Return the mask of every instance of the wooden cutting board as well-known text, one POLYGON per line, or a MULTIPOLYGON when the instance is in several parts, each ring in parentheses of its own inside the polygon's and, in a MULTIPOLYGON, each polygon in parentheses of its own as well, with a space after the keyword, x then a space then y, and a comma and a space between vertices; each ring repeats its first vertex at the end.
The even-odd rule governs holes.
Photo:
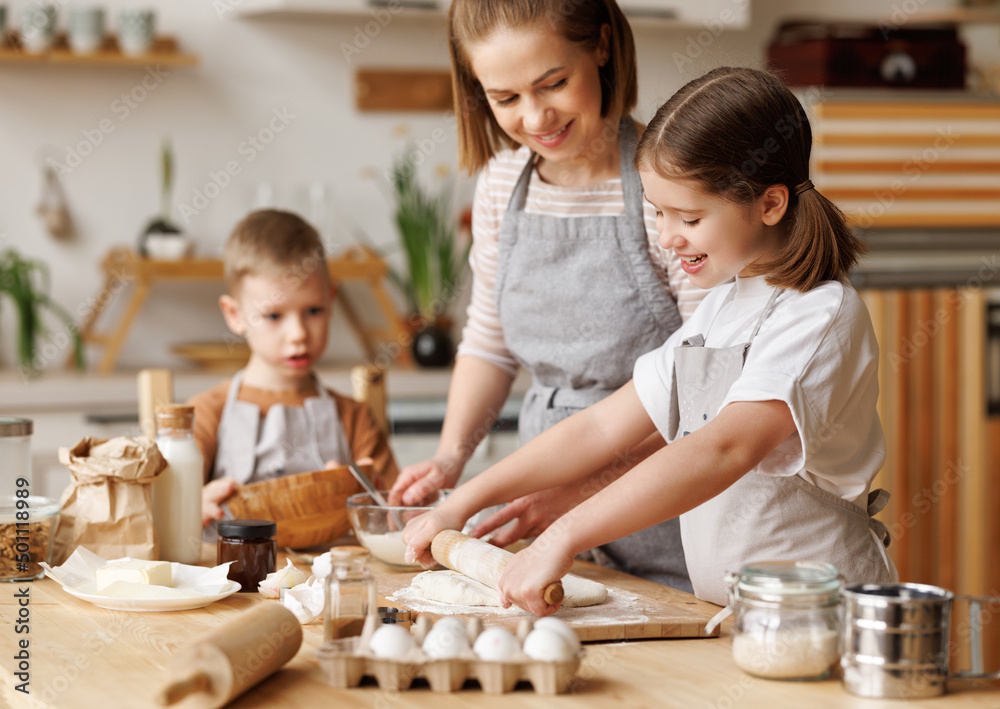
MULTIPOLYGON (((588 562, 576 561, 572 573, 603 583, 609 590, 609 598, 604 604, 585 608, 563 608, 554 616, 567 622, 577 633, 581 641, 613 641, 655 638, 686 638, 709 637, 704 625, 721 609, 716 605, 697 600, 693 595, 633 576, 610 570, 588 562)), ((397 592, 407 587, 417 572, 381 574, 377 577, 380 605, 411 610, 416 616, 427 615, 433 620, 456 613, 442 612, 445 607, 428 601, 389 599, 397 592)), ((487 607, 463 608, 459 614, 479 616, 485 626, 503 625, 514 633, 521 618, 534 618, 532 614, 515 608, 513 612, 487 607)), ((719 631, 716 627, 710 636, 717 636, 719 631)))

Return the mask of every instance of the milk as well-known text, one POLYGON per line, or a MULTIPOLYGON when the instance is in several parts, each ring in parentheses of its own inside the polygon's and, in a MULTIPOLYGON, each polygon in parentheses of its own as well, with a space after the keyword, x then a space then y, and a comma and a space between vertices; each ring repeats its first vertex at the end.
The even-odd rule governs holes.
MULTIPOLYGON (((203 457, 192 435, 193 410, 182 415, 176 413, 167 420, 158 408, 156 444, 169 466, 154 481, 152 490, 154 523, 159 541, 161 560, 195 565, 200 561, 202 536, 201 495, 204 468, 203 457)), ((188 407, 174 406, 170 409, 192 409, 188 407)))

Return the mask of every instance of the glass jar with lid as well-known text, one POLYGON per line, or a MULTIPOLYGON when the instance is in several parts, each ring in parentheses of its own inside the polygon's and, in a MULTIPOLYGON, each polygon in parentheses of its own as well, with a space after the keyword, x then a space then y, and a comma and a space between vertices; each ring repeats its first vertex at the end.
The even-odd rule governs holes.
POLYGON ((835 567, 827 563, 799 561, 775 561, 745 564, 738 574, 730 574, 727 578, 730 588, 730 605, 735 616, 732 632, 732 652, 736 664, 748 674, 771 679, 798 680, 815 680, 827 677, 840 658, 840 598, 841 580, 835 567))
POLYGON ((33 431, 33 423, 31 419, 10 417, 0 417, 0 460, 4 461, 0 469, 0 507, 13 508, 18 495, 28 496, 32 483, 31 462, 31 438, 33 431))
POLYGON ((275 571, 277 553, 275 536, 277 527, 275 522, 267 520, 236 519, 218 522, 217 564, 234 562, 229 568, 228 578, 239 583, 241 592, 256 592, 259 584, 267 575, 275 571))
POLYGON ((367 616, 378 614, 376 583, 368 565, 370 554, 366 548, 359 546, 341 546, 330 549, 331 572, 325 577, 324 629, 324 641, 328 642, 361 635, 367 616))

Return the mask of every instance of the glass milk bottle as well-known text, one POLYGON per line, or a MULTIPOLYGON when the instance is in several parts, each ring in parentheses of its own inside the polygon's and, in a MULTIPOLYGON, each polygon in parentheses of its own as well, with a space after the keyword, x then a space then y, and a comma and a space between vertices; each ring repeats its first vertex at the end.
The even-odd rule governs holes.
POLYGON ((200 561, 202 536, 201 495, 204 468, 203 457, 193 435, 194 410, 192 406, 180 405, 166 405, 155 408, 156 444, 169 466, 154 481, 152 490, 154 523, 159 541, 161 560, 196 565, 200 561))
POLYGON ((377 596, 375 580, 368 567, 370 555, 366 548, 358 546, 341 546, 330 549, 332 570, 325 580, 324 631, 324 641, 328 642, 341 638, 361 635, 368 615, 377 615, 377 596))

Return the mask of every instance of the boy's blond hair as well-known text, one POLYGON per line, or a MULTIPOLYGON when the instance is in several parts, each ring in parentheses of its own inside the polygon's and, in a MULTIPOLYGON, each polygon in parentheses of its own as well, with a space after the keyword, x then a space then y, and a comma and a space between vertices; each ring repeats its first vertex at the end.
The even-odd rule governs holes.
POLYGON ((230 294, 235 296, 242 279, 248 275, 262 275, 302 281, 318 270, 329 280, 323 243, 317 231, 303 219, 294 213, 272 209, 263 209, 252 212, 237 224, 225 244, 223 255, 225 283, 230 294))

